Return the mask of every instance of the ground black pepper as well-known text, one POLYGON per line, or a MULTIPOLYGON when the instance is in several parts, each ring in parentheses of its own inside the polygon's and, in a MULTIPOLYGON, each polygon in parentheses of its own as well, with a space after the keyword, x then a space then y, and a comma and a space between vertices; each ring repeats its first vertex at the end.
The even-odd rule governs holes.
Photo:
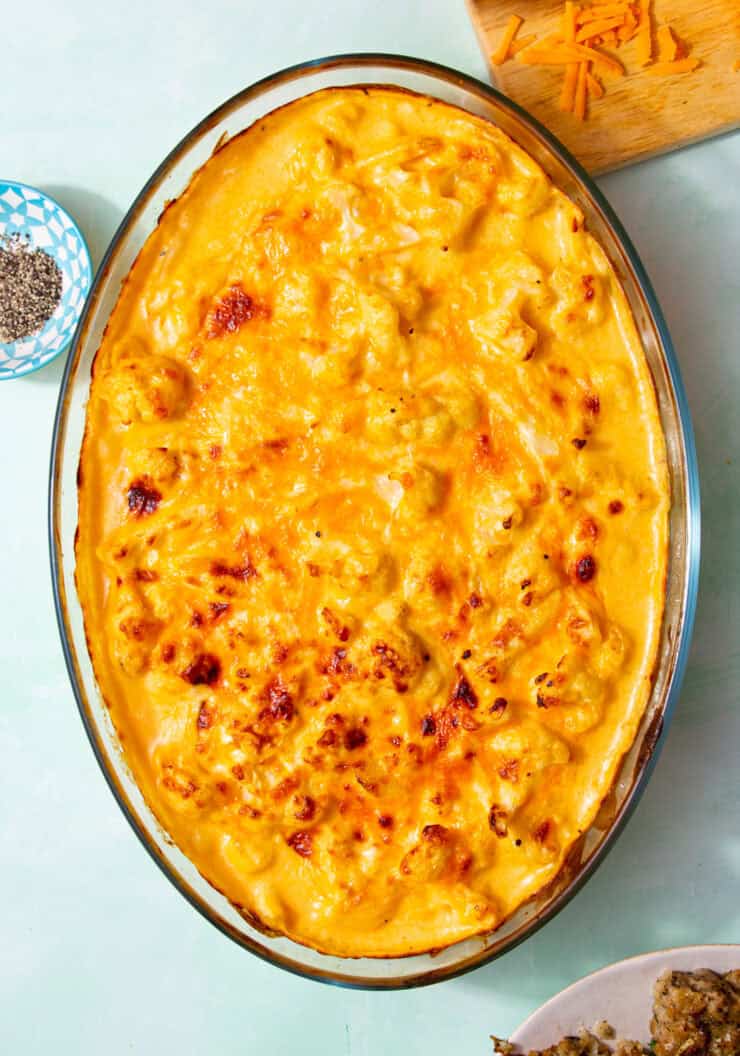
POLYGON ((52 257, 41 249, 32 249, 29 240, 16 234, 0 240, 0 342, 9 343, 30 335, 39 330, 52 315, 60 301, 62 292, 62 272, 52 257))

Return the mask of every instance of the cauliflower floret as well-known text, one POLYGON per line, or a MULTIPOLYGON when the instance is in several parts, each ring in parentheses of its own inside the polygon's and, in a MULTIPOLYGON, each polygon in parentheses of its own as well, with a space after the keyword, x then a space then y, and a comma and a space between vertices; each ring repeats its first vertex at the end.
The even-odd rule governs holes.
POLYGON ((190 400, 190 383, 187 369, 172 358, 155 354, 143 355, 126 353, 117 360, 111 371, 107 387, 108 399, 115 413, 125 425, 137 421, 150 423, 178 417, 184 413, 190 400))
POLYGON ((351 644, 350 658, 360 673, 402 694, 415 687, 424 675, 425 661, 425 650, 422 639, 404 625, 406 615, 404 610, 393 602, 386 601, 379 604, 372 616, 368 619, 362 632, 351 644))
POLYGON ((466 582, 465 572, 450 553, 440 554, 439 542, 435 540, 414 541, 410 548, 403 575, 403 596, 408 603, 415 616, 428 620, 434 621, 449 607, 450 599, 463 589, 466 582))
POLYGON ((273 313, 276 320, 288 319, 292 322, 299 321, 301 325, 301 333, 304 338, 316 337, 319 317, 326 297, 325 283, 315 275, 292 270, 281 282, 274 296, 273 313))
POLYGON ((550 284, 557 296, 557 301, 551 315, 551 325, 558 336, 565 336, 584 331, 603 321, 605 298, 603 288, 603 280, 596 274, 577 272, 563 264, 559 264, 553 271, 550 277, 550 284))
POLYGON ((556 670, 548 673, 549 677, 538 689, 536 700, 538 706, 546 716, 552 716, 552 721, 569 734, 578 734, 590 730, 601 721, 605 694, 605 682, 592 669, 583 653, 570 650, 558 663, 556 670))
MULTIPOLYGON (((390 263, 387 256, 379 257, 380 263, 370 273, 371 281, 392 303, 406 320, 413 321, 421 310, 424 303, 424 296, 421 288, 408 269, 400 263, 390 263)), ((394 225, 393 237, 398 245, 410 244, 419 237, 412 228, 406 225, 394 225)))
POLYGON ((286 171, 291 184, 300 184, 304 179, 318 177, 329 178, 341 164, 342 151, 320 127, 313 127, 298 142, 286 162, 286 171))
POLYGON ((142 449, 134 453, 130 461, 129 470, 131 478, 145 478, 153 484, 160 486, 170 484, 178 477, 180 470, 180 460, 177 454, 165 447, 142 449))
POLYGON ((240 839, 232 835, 224 834, 222 838, 221 847, 225 860, 241 875, 249 875, 262 872, 271 865, 275 857, 275 841, 270 839, 259 838, 256 833, 249 831, 244 839, 240 839))
POLYGON ((396 515, 403 519, 414 521, 425 516, 439 507, 444 500, 447 487, 446 478, 433 468, 417 464, 409 472, 403 472, 396 477, 404 488, 396 509, 396 515))
POLYGON ((570 748, 564 739, 551 729, 534 720, 523 719, 519 724, 502 727, 494 727, 486 749, 491 765, 490 770, 497 777, 496 802, 510 817, 527 801, 533 780, 537 774, 548 767, 568 764, 571 755, 570 748))
POLYGON ((391 589, 396 575, 395 563, 391 555, 377 548, 366 551, 356 547, 342 559, 337 559, 331 569, 331 573, 339 585, 350 593, 366 591, 382 594, 391 589))
POLYGON ((437 879, 454 867, 455 857, 461 857, 457 846, 458 840, 454 831, 440 824, 431 824, 423 827, 419 840, 403 858, 400 865, 400 871, 403 876, 413 876, 415 880, 431 881, 437 879))
POLYGON ((496 186, 496 198, 501 207, 523 217, 533 216, 542 208, 550 194, 550 183, 547 176, 539 166, 522 152, 517 151, 510 154, 506 162, 507 169, 513 170, 510 177, 507 175, 500 179, 496 186))
POLYGON ((536 298, 539 303, 546 295, 546 287, 543 270, 529 255, 521 251, 515 251, 502 259, 495 260, 488 277, 483 277, 482 284, 485 291, 482 297, 475 296, 482 309, 480 314, 471 318, 469 325, 472 334, 485 354, 506 356, 524 360, 531 358, 538 340, 538 332, 524 320, 523 313, 528 298, 536 298))
POLYGON ((434 384, 430 386, 440 404, 444 407, 456 426, 461 429, 471 429, 478 423, 480 416, 480 404, 479 397, 471 386, 451 373, 446 373, 437 379, 434 384))
POLYGON ((357 377, 362 372, 362 357, 359 351, 350 344, 339 342, 333 342, 320 351, 312 349, 302 351, 302 359, 306 362, 313 377, 325 384, 340 386, 345 385, 357 377))
POLYGON ((487 355, 502 356, 524 361, 531 359, 537 344, 538 332, 523 320, 520 308, 521 297, 516 298, 470 321, 470 329, 482 352, 487 355))
POLYGON ((595 672, 601 678, 607 680, 613 677, 623 665, 628 649, 628 640, 626 634, 615 624, 611 624, 601 644, 592 661, 595 672))
POLYGON ((118 589, 113 602, 115 607, 114 614, 115 631, 112 643, 113 655, 124 672, 131 676, 141 675, 148 666, 150 657, 161 628, 160 622, 154 618, 146 603, 137 590, 124 583, 118 589))
POLYGON ((337 344, 346 346, 360 353, 370 368, 377 370, 383 370, 392 366, 395 371, 409 358, 400 335, 398 311, 391 302, 378 291, 348 281, 338 283, 332 292, 328 307, 333 336, 337 344))
POLYGON ((525 516, 525 510, 512 491, 495 480, 485 479, 471 497, 474 510, 473 533, 473 545, 480 551, 484 553, 492 547, 510 545, 512 537, 511 532, 523 523, 525 516))
POLYGON ((440 443, 446 440, 454 433, 456 424, 452 416, 441 400, 432 395, 376 391, 369 394, 366 404, 366 426, 368 434, 373 440, 388 443, 419 440, 430 443, 440 443))

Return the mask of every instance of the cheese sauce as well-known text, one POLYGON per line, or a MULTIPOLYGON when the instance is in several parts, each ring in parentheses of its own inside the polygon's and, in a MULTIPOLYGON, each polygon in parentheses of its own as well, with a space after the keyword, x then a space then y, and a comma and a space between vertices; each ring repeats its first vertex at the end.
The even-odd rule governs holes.
POLYGON ((634 736, 649 693, 663 607, 669 501, 664 446, 652 383, 622 289, 577 207, 551 184, 538 165, 495 126, 446 104, 392 89, 350 88, 316 93, 275 112, 218 150, 161 218, 128 277, 96 358, 81 464, 77 578, 96 675, 135 778, 163 826, 199 870, 259 925, 334 954, 386 956, 425 951, 494 928, 556 875, 569 848, 592 821, 634 736))

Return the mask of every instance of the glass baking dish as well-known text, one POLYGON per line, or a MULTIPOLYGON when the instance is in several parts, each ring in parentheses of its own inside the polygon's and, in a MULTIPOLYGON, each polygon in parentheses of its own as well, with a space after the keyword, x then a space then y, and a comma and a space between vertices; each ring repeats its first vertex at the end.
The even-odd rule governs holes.
POLYGON ((364 988, 389 989, 427 984, 465 972, 504 953, 533 933, 569 901, 602 860, 633 809, 653 768, 678 692, 687 657, 695 607, 699 565, 700 521, 698 474, 689 411, 670 337, 645 270, 619 221, 589 176, 557 141, 520 107, 486 84, 448 68, 420 60, 391 55, 361 54, 318 59, 274 74, 233 97, 194 128, 165 159, 137 197, 113 239, 95 281, 73 344, 62 383, 53 438, 49 506, 52 575, 57 614, 68 670, 89 740, 113 793, 140 840, 169 879, 200 913, 247 950, 292 972, 329 982, 364 988), (282 937, 268 936, 255 929, 223 895, 209 885, 166 835, 144 801, 126 765, 94 677, 74 582, 74 543, 77 520, 76 478, 93 359, 122 283, 167 202, 183 192, 193 172, 207 160, 223 135, 237 133, 273 110, 315 90, 365 83, 395 85, 441 99, 493 121, 535 158, 553 180, 583 210, 589 228, 604 247, 624 287, 640 333, 654 381, 666 440, 672 496, 665 614, 652 694, 634 744, 624 759, 615 784, 594 826, 582 837, 555 881, 490 935, 470 939, 436 953, 389 959, 347 959, 324 955, 282 937))

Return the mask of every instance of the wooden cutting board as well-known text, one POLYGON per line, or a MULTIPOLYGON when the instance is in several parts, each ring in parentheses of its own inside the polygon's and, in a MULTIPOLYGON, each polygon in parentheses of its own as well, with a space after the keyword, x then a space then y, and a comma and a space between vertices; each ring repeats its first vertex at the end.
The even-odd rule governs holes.
POLYGON ((520 38, 535 33, 539 37, 558 31, 563 7, 561 0, 466 0, 495 85, 531 113, 561 140, 588 170, 598 174, 740 126, 740 73, 733 70, 734 63, 740 59, 740 0, 654 0, 654 26, 667 23, 703 64, 692 73, 666 77, 648 76, 636 61, 636 39, 622 45, 618 50, 604 49, 616 55, 628 71, 624 78, 603 77, 606 93, 602 100, 589 100, 588 118, 583 122, 557 108, 563 74, 563 67, 528 66, 511 57, 502 66, 493 66, 490 60, 510 15, 516 14, 525 19, 519 31, 520 38))

